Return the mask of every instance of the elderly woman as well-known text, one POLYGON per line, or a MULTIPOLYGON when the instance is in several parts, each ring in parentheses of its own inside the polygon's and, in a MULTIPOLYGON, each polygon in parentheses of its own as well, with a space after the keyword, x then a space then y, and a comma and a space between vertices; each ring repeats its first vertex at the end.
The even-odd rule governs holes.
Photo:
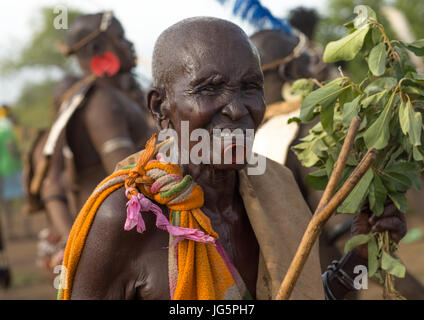
MULTIPOLYGON (((166 163, 161 155, 156 155, 154 136, 148 143, 145 150, 125 160, 116 172, 97 187, 79 215, 71 233, 65 253, 66 274, 59 295, 64 299, 270 299, 274 297, 310 218, 310 212, 289 170, 280 164, 267 160, 265 172, 260 175, 249 175, 246 160, 219 164, 184 162, 179 158, 179 164, 166 163)), ((240 129, 243 134, 258 127, 264 114, 263 80, 258 53, 244 32, 236 25, 220 19, 203 17, 184 20, 172 26, 162 33, 156 43, 153 58, 153 87, 148 95, 148 106, 160 129, 174 129, 178 136, 178 151, 192 150, 195 144, 185 140, 183 123, 188 123, 188 134, 202 128, 211 133, 218 129, 240 129)), ((292 296, 296 299, 324 299, 324 294, 317 251, 314 247, 292 296)), ((219 153, 222 160, 235 143, 226 144, 224 135, 210 135, 212 139, 223 139, 219 153)))

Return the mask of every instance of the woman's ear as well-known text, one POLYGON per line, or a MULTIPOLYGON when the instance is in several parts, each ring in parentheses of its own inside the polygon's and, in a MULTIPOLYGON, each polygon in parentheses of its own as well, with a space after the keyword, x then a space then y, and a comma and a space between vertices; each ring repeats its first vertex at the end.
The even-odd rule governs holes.
POLYGON ((169 128, 170 124, 169 116, 169 105, 168 100, 166 96, 165 90, 152 87, 149 91, 147 95, 147 106, 159 130, 169 128))

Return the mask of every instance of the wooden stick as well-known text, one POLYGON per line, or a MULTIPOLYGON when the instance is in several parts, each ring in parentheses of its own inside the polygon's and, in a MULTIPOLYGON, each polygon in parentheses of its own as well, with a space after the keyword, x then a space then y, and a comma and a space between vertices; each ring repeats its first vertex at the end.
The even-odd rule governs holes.
MULTIPOLYGON (((361 122, 359 116, 355 116, 351 123, 340 153, 338 158, 334 166, 331 176, 318 205, 315 211, 312 219, 308 227, 315 221, 314 217, 316 217, 323 207, 327 205, 333 195, 338 184, 346 164, 349 155, 355 140, 355 138, 361 122)), ((290 295, 304 265, 312 247, 321 229, 316 229, 317 235, 309 240, 308 247, 303 249, 304 261, 299 261, 298 264, 299 269, 297 274, 293 274, 292 283, 286 285, 290 286, 290 289, 284 289, 289 290, 287 300, 290 295)), ((284 280, 286 280, 288 274, 295 271, 290 267, 284 280)), ((302 241, 294 258, 295 259, 301 249, 302 241)), ((282 282, 277 299, 278 299, 283 286, 282 282)), ((305 239, 306 234, 305 232, 304 237, 305 239)), ((295 263, 293 259, 292 264, 295 263)))
POLYGON ((346 198, 371 166, 375 159, 378 151, 374 148, 370 148, 367 152, 363 159, 340 189, 328 203, 318 212, 314 214, 301 241, 296 253, 276 296, 276 300, 287 300, 290 296, 313 246, 322 228, 322 227, 336 209, 346 198))
POLYGON ((326 187, 319 203, 315 211, 314 215, 322 209, 322 207, 326 205, 332 197, 341 177, 354 142, 359 127, 361 122, 359 116, 356 116, 351 123, 347 134, 340 153, 338 158, 335 164, 331 175, 328 183, 326 187))

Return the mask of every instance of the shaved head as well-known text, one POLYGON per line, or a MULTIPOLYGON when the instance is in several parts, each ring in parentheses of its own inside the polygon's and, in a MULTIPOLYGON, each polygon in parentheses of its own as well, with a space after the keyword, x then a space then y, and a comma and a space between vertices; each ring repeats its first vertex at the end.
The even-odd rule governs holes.
MULTIPOLYGON (((174 129, 177 133, 179 143, 187 124, 190 133, 197 129, 205 129, 210 133, 209 138, 213 136, 214 129, 225 129, 256 130, 262 120, 265 110, 265 105, 263 95, 263 74, 261 70, 259 54, 247 36, 237 25, 221 19, 205 17, 197 17, 184 20, 172 26, 163 32, 156 42, 152 62, 153 86, 147 96, 148 107, 157 123, 159 129, 174 129)), ((216 165, 222 169, 236 168, 216 165)), ((189 150, 196 144, 190 141, 189 150)))
MULTIPOLYGON (((216 52, 228 51, 229 45, 236 52, 240 48, 249 52, 256 56, 259 64, 259 54, 243 30, 232 22, 216 18, 208 17, 196 17, 183 20, 173 25, 167 29, 160 35, 155 44, 152 61, 153 86, 160 88, 166 88, 172 81, 175 75, 181 72, 185 72, 189 73, 201 63, 209 58, 216 52)), ((229 58, 238 59, 235 56, 229 58)))

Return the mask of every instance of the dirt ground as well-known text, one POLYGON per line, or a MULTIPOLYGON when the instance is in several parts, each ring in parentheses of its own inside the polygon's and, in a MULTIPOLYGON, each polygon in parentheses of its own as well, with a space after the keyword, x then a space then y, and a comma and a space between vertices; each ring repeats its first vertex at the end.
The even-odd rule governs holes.
MULTIPOLYGON (((48 275, 45 271, 36 266, 37 246, 37 238, 29 239, 24 238, 6 242, 8 258, 12 271, 12 286, 8 290, 0 289, 0 300, 21 299, 28 299, 47 300, 56 299, 57 292, 53 285, 55 274, 48 275)), ((412 243, 401 243, 398 255, 411 273, 424 283, 424 237, 412 243)), ((381 287, 369 281, 369 289, 362 291, 360 299, 382 299, 381 292, 381 287)), ((408 229, 419 228, 424 234, 424 215, 412 214, 408 216, 408 229)), ((30 222, 33 230, 36 234, 46 226, 46 220, 44 214, 39 214, 30 217, 30 222)), ((16 216, 17 233, 23 234, 23 230, 20 230, 19 221, 23 218, 16 216)))
MULTIPOLYGON (((54 288, 53 281, 55 274, 52 274, 50 279, 45 271, 36 265, 37 251, 37 244, 38 240, 34 237, 28 238, 23 237, 23 231, 19 225, 19 221, 23 218, 20 216, 16 216, 15 224, 16 228, 16 233, 21 237, 15 240, 6 240, 6 245, 7 255, 12 274, 12 284, 10 288, 6 290, 0 288, 0 300, 49 300, 56 299, 57 292, 54 288)), ((31 226, 35 235, 46 226, 46 219, 44 214, 38 214, 33 216, 29 217, 31 226)))

